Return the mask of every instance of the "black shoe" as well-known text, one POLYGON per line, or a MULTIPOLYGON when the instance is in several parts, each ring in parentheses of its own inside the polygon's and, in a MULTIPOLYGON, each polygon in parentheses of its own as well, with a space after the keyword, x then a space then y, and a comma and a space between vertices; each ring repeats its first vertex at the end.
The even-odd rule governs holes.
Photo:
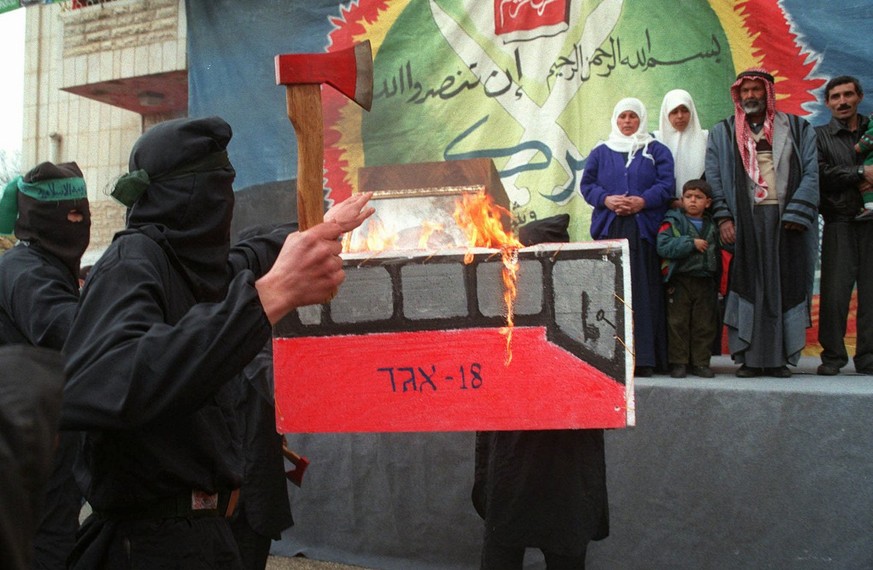
POLYGON ((860 374, 869 375, 873 375, 873 366, 870 366, 870 367, 859 369, 856 368, 856 373, 860 374))
POLYGON ((713 378, 715 375, 709 366, 692 366, 689 372, 693 375, 704 378, 713 378))
POLYGON ((653 371, 652 367, 646 366, 636 366, 634 374, 637 377, 651 377, 653 371))
POLYGON ((670 368, 670 376, 673 378, 685 378, 687 375, 687 369, 685 364, 673 364, 670 368))
POLYGON ((826 364, 820 364, 817 369, 817 375, 822 376, 833 376, 838 375, 840 371, 839 367, 834 366, 826 364))
POLYGON ((762 371, 758 368, 753 368, 743 365, 736 371, 736 376, 740 378, 749 378, 756 377, 760 375, 762 371))
POLYGON ((789 369, 785 365, 780 367, 768 368, 765 369, 765 374, 772 377, 781 378, 791 378, 792 374, 789 369))
POLYGON ((854 219, 856 221, 873 221, 873 210, 865 209, 861 214, 857 215, 854 219))

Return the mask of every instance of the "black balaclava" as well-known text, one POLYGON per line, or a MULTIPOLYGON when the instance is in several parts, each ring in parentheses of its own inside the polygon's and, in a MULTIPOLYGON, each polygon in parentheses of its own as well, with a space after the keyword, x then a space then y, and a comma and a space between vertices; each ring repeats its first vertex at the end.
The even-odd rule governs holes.
POLYGON ((140 137, 131 151, 129 166, 131 172, 142 170, 148 175, 148 186, 128 210, 127 224, 128 230, 140 230, 149 235, 159 232, 163 238, 162 246, 176 267, 188 279, 198 301, 215 301, 224 297, 228 280, 227 267, 234 196, 232 189, 235 172, 227 159, 226 148, 232 136, 231 127, 219 116, 197 119, 178 119, 157 124, 140 137))
MULTIPOLYGON (((53 196, 45 196, 38 198, 24 190, 20 184, 17 198, 18 216, 15 226, 15 235, 20 240, 54 255, 77 277, 81 258, 89 244, 91 226, 89 203, 87 197, 57 200, 58 192, 53 196), (76 210, 84 217, 81 222, 70 222, 66 216, 72 210, 76 210)), ((21 180, 26 185, 40 187, 51 181, 58 181, 57 186, 61 186, 64 179, 77 179, 81 185, 76 187, 84 190, 83 174, 75 162, 55 164, 48 162, 43 162, 26 173, 21 180)))

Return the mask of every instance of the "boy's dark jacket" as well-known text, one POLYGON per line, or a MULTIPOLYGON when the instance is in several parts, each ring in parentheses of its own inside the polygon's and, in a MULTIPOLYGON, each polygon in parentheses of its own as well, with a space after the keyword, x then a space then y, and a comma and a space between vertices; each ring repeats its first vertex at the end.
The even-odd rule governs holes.
POLYGON ((719 267, 718 262, 718 230, 708 212, 704 213, 702 226, 699 232, 680 209, 671 209, 667 213, 657 236, 657 252, 662 259, 661 268, 664 281, 669 281, 675 273, 701 277, 717 276, 719 267), (708 242, 709 246, 705 252, 698 252, 694 246, 694 238, 702 238, 708 242))

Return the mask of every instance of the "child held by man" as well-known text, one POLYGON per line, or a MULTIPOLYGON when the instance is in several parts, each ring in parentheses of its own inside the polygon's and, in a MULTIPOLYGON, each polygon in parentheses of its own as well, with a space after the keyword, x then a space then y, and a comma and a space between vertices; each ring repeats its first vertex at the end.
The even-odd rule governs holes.
POLYGON ((671 378, 684 378, 689 374, 710 379, 714 374, 709 365, 712 345, 717 333, 718 319, 717 296, 718 248, 718 230, 708 212, 712 199, 712 188, 705 180, 693 179, 683 184, 681 208, 668 211, 657 235, 657 251, 662 259, 662 271, 666 285, 667 299, 668 357, 671 378))
MULTIPOLYGON (((856 152, 864 155, 863 166, 873 165, 873 114, 871 114, 871 120, 867 130, 854 147, 856 152)), ((866 189, 862 194, 862 200, 864 204, 863 211, 854 219, 857 221, 873 221, 873 189, 866 189)))

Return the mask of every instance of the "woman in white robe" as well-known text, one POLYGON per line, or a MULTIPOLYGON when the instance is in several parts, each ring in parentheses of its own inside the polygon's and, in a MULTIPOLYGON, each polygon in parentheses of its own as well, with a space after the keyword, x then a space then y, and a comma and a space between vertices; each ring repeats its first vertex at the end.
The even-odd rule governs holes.
POLYGON ((698 114, 692 96, 684 89, 673 89, 664 96, 660 112, 659 129, 653 132, 654 137, 669 148, 674 158, 675 186, 675 197, 681 199, 683 184, 691 179, 703 178, 708 131, 701 128, 698 114))

